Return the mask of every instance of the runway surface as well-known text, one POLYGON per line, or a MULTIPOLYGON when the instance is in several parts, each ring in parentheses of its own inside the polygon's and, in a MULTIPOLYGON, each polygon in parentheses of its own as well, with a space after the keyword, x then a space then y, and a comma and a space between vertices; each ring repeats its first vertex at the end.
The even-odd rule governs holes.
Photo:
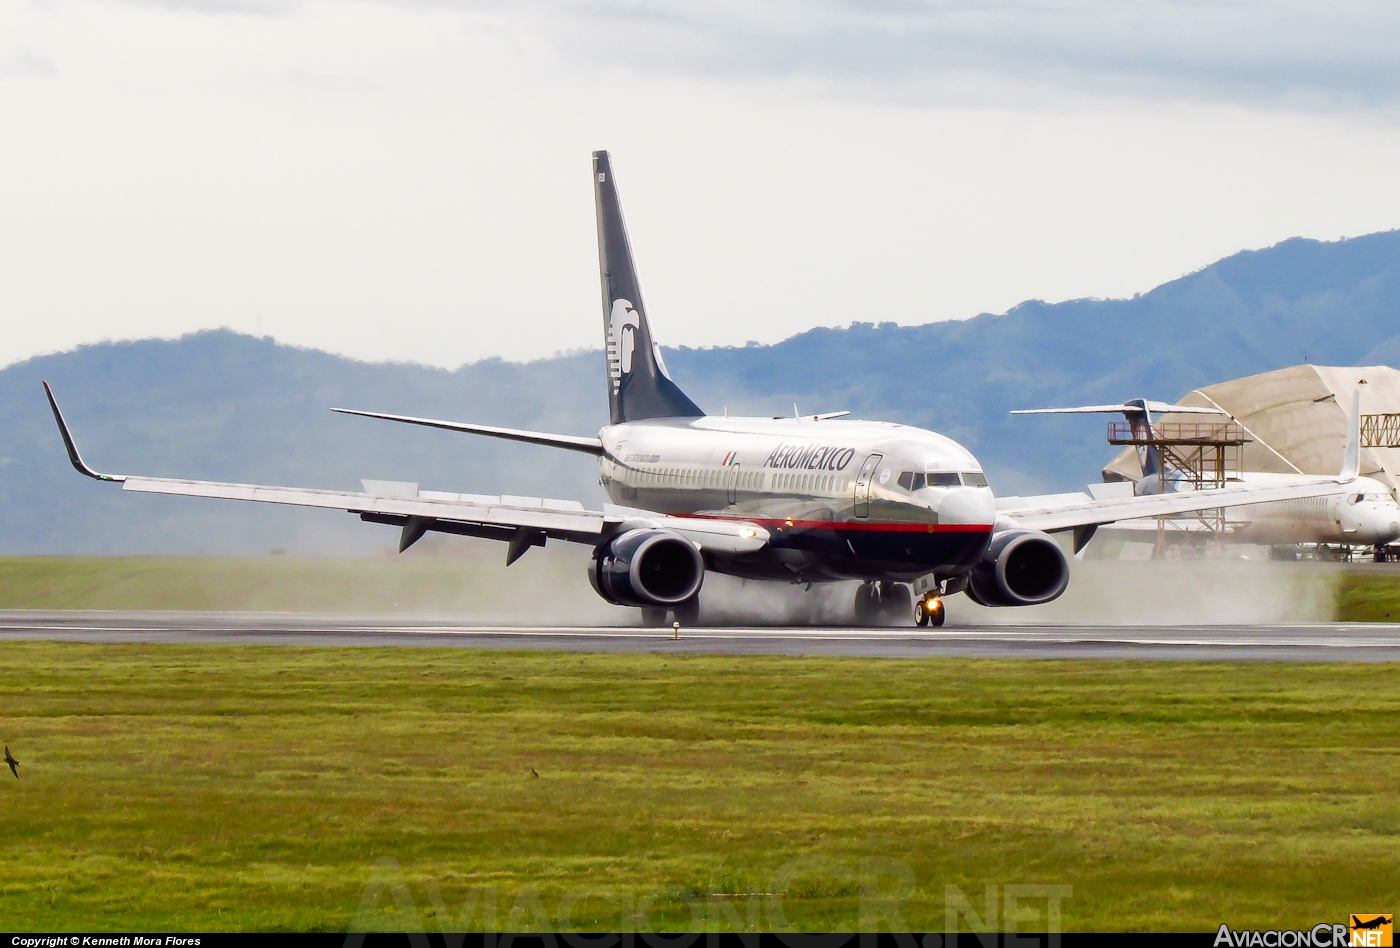
POLYGON ((1288 625, 1148 626, 1042 625, 955 626, 938 629, 896 628, 684 628, 677 640, 670 629, 627 627, 523 627, 471 625, 450 617, 363 616, 228 612, 52 612, 0 610, 0 641, 47 640, 116 643, 172 643, 440 647, 627 652, 667 652, 891 657, 910 658, 937 656, 1194 660, 1400 661, 1400 624, 1333 623, 1288 625))

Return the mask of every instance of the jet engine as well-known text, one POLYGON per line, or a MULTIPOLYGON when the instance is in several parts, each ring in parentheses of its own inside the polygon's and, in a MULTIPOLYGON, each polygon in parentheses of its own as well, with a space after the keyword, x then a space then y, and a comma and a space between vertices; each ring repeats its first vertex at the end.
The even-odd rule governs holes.
POLYGON ((650 528, 638 528, 623 533, 597 548, 589 568, 589 578, 594 588, 602 598, 614 604, 632 606, 673 606, 688 601, 699 591, 704 575, 704 562, 694 544, 678 533, 670 530, 650 528))
POLYGON ((985 606, 1016 606, 1033 605, 1052 601, 1062 594, 1068 585, 1069 567, 1065 554, 1057 543, 1045 533, 1028 530, 1005 530, 994 534, 986 553, 971 572, 965 593, 974 601, 985 606))

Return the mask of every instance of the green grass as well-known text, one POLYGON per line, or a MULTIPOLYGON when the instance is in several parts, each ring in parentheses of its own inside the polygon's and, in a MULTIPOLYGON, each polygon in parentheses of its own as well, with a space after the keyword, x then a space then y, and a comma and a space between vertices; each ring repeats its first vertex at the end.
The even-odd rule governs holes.
MULTIPOLYGON (((360 613, 451 613, 488 621, 581 624, 628 624, 636 621, 635 611, 609 606, 598 598, 585 579, 586 548, 558 543, 532 552, 507 570, 502 564, 504 546, 486 541, 427 538, 407 554, 361 558, 303 557, 0 557, 0 609, 233 610, 360 613)), ((1084 622, 1141 622, 1147 616, 1164 622, 1263 621, 1400 621, 1400 569, 1313 563, 1282 564, 1205 561, 1123 562, 1076 562, 1069 592, 1058 602, 1026 614, 1033 621, 1084 622)), ((953 612, 966 616, 970 605, 961 596, 949 601, 953 612)), ((707 590, 717 588, 722 577, 708 580, 707 590)), ((738 584, 723 587, 732 596, 738 584)))
POLYGON ((563 583, 586 587, 583 568, 566 554, 577 551, 564 548, 536 551, 506 572, 501 565, 504 545, 460 544, 470 555, 446 556, 422 555, 422 551, 371 558, 293 557, 0 557, 0 609, 225 610, 341 612, 484 611, 517 609, 522 589, 552 588, 563 583))
POLYGON ((786 922, 808 930, 860 924, 862 864, 886 892, 907 872, 900 917, 910 927, 943 929, 946 886, 957 885, 981 913, 985 885, 1072 885, 1062 907, 1067 930, 1306 926, 1396 905, 1400 837, 1400 695, 1393 666, 638 656, 419 649, 105 645, 0 643, 0 735, 22 761, 22 780, 0 779, 0 915, 11 930, 342 929, 352 924, 397 928, 418 917, 431 932, 471 897, 494 900, 498 925, 557 924, 561 897, 569 893, 576 927, 687 926, 694 910, 708 926, 786 922))
POLYGON ((1353 569, 1344 572, 1336 592, 1336 618, 1341 621, 1360 621, 1393 622, 1400 621, 1400 569, 1388 567, 1353 569))

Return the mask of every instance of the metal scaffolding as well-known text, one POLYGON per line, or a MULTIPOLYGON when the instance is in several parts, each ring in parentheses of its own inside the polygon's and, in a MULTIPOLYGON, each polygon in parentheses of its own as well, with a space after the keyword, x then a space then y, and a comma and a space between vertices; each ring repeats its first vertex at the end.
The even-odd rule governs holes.
MULTIPOLYGON (((1155 474, 1164 481, 1169 470, 1179 475, 1183 482, 1197 490, 1223 488, 1228 481, 1241 479, 1244 445, 1253 441, 1236 422, 1166 422, 1150 426, 1126 421, 1109 422, 1107 439, 1110 444, 1157 450, 1160 470, 1143 472, 1145 476, 1155 474)), ((1195 521, 1200 523, 1217 544, 1221 542, 1229 526, 1223 508, 1178 515, 1157 517, 1157 537, 1153 558, 1161 558, 1167 552, 1166 525, 1168 521, 1195 521)))
POLYGON ((1360 419, 1360 443, 1362 447, 1383 448, 1400 448, 1400 413, 1383 413, 1379 414, 1361 414, 1360 419))

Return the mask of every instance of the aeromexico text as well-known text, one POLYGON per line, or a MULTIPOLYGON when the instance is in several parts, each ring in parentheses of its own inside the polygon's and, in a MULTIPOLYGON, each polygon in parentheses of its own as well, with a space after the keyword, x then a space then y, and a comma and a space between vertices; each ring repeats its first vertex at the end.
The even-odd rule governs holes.
POLYGON ((853 461, 856 451, 850 448, 812 445, 779 445, 769 456, 762 466, 768 468, 842 471, 853 461))

